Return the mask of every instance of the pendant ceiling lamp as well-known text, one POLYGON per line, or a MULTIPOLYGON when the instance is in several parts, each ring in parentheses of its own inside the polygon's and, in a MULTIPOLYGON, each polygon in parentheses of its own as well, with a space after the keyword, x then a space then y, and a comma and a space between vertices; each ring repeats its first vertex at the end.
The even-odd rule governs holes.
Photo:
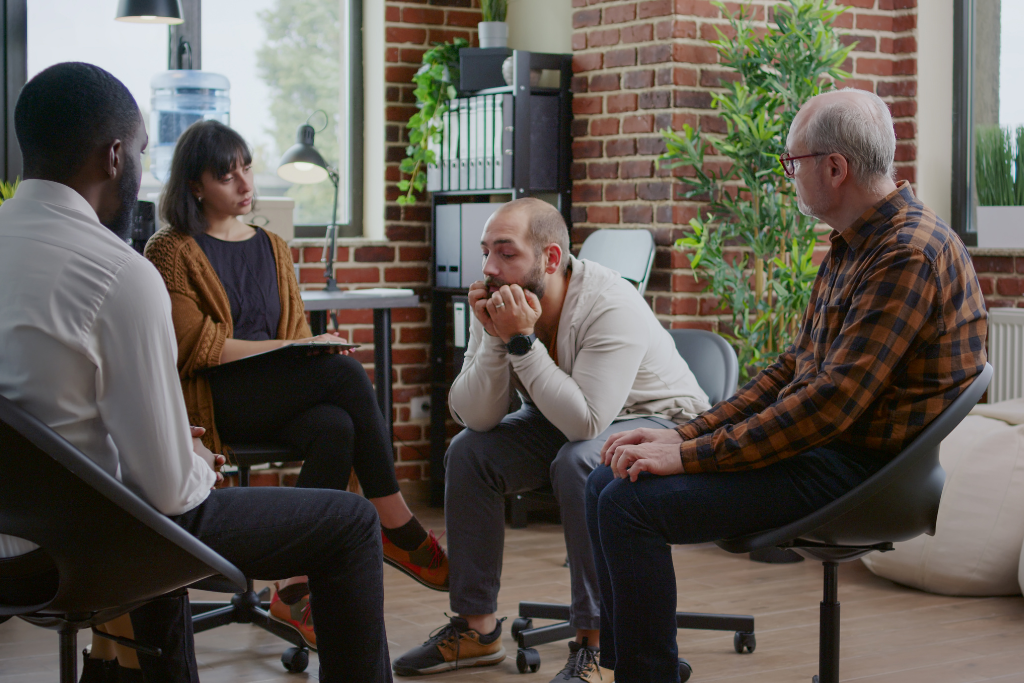
POLYGON ((115 19, 124 22, 174 25, 183 23, 182 11, 179 0, 119 0, 118 9, 115 19))

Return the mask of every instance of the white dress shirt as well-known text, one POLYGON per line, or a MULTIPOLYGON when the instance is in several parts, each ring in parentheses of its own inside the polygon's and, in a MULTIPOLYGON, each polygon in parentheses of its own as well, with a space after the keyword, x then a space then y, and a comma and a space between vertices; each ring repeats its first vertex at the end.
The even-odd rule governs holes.
MULTIPOLYGON (((216 480, 213 470, 194 450, 176 366, 177 348, 167 290, 156 268, 101 224, 89 203, 69 186, 44 180, 23 180, 14 198, 0 206, 0 393, 55 430, 97 464, 166 516, 181 514, 204 502, 216 480)), ((0 535, 0 557, 21 554, 37 547, 26 540, 0 535)))

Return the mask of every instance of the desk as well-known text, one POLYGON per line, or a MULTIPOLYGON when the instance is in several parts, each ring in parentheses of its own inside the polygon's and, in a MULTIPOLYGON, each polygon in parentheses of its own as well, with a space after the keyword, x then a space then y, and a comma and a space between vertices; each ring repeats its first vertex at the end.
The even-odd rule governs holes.
POLYGON ((420 305, 419 296, 396 290, 396 294, 360 294, 350 291, 332 291, 316 290, 301 292, 304 308, 311 313, 311 327, 314 335, 325 334, 327 327, 327 313, 332 310, 353 310, 372 309, 374 316, 374 347, 375 387, 379 406, 383 414, 388 432, 392 433, 393 414, 391 344, 391 308, 414 308, 420 305))

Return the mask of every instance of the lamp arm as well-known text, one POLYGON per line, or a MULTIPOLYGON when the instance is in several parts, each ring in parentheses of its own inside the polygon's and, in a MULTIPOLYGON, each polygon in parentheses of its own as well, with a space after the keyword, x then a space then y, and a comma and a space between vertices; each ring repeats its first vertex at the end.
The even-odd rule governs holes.
POLYGON ((339 196, 339 186, 340 176, 334 169, 327 167, 328 176, 334 186, 334 198, 332 214, 332 220, 326 231, 325 238, 324 253, 320 262, 326 263, 324 275, 326 279, 325 291, 337 291, 337 283, 333 271, 334 258, 336 251, 337 225, 337 204, 339 196))

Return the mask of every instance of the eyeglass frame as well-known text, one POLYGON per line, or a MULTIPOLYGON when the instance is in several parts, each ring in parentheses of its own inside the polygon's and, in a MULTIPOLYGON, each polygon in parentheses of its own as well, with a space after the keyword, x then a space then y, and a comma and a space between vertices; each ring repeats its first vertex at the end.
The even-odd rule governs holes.
POLYGON ((797 156, 795 157, 787 153, 779 154, 779 162, 786 177, 791 179, 795 177, 796 167, 793 163, 797 160, 801 159, 828 155, 832 153, 829 152, 823 152, 817 153, 797 156), (793 169, 791 172, 787 167, 786 163, 793 164, 793 169))

